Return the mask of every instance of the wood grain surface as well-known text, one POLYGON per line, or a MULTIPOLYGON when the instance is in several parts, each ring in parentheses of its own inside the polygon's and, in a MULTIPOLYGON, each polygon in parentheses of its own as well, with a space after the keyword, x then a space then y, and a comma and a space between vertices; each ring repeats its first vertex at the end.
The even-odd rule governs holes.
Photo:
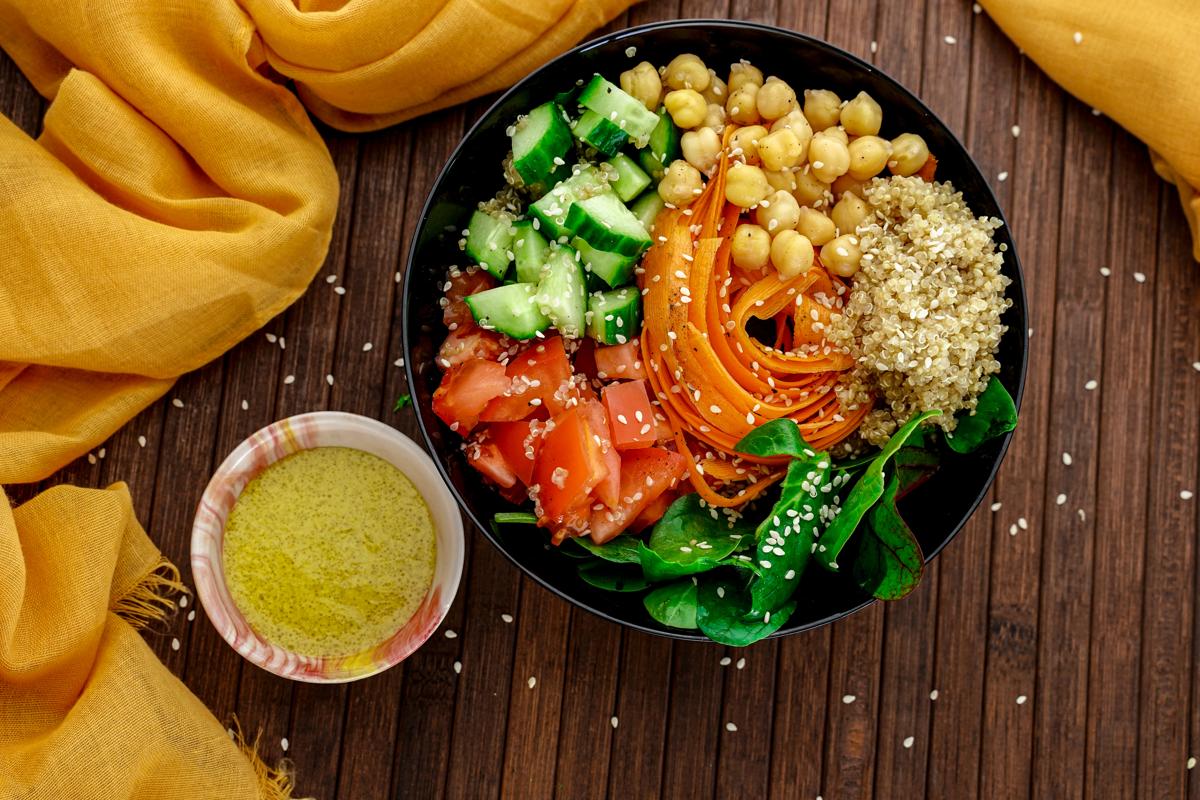
MULTIPOLYGON (((310 686, 283 681, 244 663, 192 605, 148 637, 159 656, 219 716, 261 731, 264 757, 292 759, 300 795, 321 798, 827 798, 1173 798, 1200 791, 1200 770, 1189 771, 1188 758, 1200 748, 1200 675, 1197 671, 1196 539, 1200 486, 1200 275, 1174 193, 1153 175, 1145 148, 1107 119, 1064 94, 988 20, 961 0, 673 0, 637 5, 607 28, 682 17, 725 16, 776 24, 822 37, 876 64, 919 94, 965 142, 998 193, 1018 243, 1031 305, 1031 367, 1019 431, 987 503, 933 565, 920 591, 899 605, 876 605, 834 626, 741 650, 670 641, 619 629, 552 596, 513 568, 479 536, 471 533, 464 583, 442 631, 404 664, 376 678, 345 686, 310 686)), ((272 420, 301 411, 337 409, 373 416, 417 436, 411 411, 393 412, 393 400, 404 391, 398 274, 422 203, 444 161, 489 97, 375 134, 355 137, 324 129, 341 181, 340 209, 327 262, 307 293, 291 308, 215 363, 182 378, 165 399, 133 420, 95 455, 67 467, 40 487, 14 487, 17 500, 55 483, 130 484, 138 514, 164 553, 187 572, 191 514, 211 471, 243 437, 272 420)), ((35 135, 45 105, 11 63, 0 57, 0 110, 35 135)))

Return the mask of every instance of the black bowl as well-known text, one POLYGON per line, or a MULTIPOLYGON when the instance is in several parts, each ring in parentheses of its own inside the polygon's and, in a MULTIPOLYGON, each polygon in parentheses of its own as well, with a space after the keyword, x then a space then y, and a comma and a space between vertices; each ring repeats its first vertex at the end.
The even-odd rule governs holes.
MULTIPOLYGON (((938 159, 938 179, 952 181, 976 214, 1003 218, 999 205, 976 164, 945 124, 904 87, 869 64, 829 44, 795 32, 743 22, 692 20, 652 24, 609 34, 575 48, 536 71, 500 97, 467 134, 442 171, 425 206, 413 240, 404 281, 404 339, 408 376, 421 431, 443 474, 469 518, 498 549, 536 581, 573 604, 625 626, 678 639, 705 640, 702 635, 661 626, 646 613, 639 594, 619 594, 596 589, 579 579, 571 560, 547 544, 547 536, 522 528, 493 533, 488 523, 494 512, 513 509, 464 462, 459 439, 431 411, 431 398, 441 375, 432 360, 445 333, 437 300, 446 267, 463 259, 456 240, 476 202, 492 195, 502 184, 501 162, 509 148, 505 129, 521 114, 598 71, 611 79, 643 58, 662 64, 681 52, 694 52, 711 65, 727 65, 742 58, 798 87, 833 89, 844 98, 866 89, 883 107, 885 138, 907 131, 920 132, 938 159)), ((902 502, 902 510, 929 561, 957 534, 985 496, 1009 444, 1010 435, 992 441, 969 456, 957 456, 902 502)), ((847 577, 812 568, 802 584, 797 609, 776 635, 795 633, 845 617, 873 601, 847 577)), ((1007 224, 994 237, 1007 246, 1003 271, 1013 282, 1008 292, 1014 306, 1003 316, 1008 328, 1000 346, 1001 380, 1020 406, 1027 359, 1027 312, 1022 274, 1007 224)))

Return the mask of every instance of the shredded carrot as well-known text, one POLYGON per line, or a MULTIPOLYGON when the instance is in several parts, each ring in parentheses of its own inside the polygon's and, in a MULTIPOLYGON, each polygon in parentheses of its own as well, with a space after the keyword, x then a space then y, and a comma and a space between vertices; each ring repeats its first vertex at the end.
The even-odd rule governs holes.
MULTIPOLYGON (((734 445, 755 427, 767 421, 785 417, 796 421, 808 445, 824 450, 844 440, 858 427, 869 407, 844 408, 834 390, 842 374, 853 366, 851 355, 827 343, 824 334, 847 289, 845 282, 827 272, 818 259, 805 274, 786 280, 772 269, 748 272, 732 265, 731 240, 742 210, 725 201, 725 184, 730 161, 726 152, 700 196, 689 209, 665 208, 653 226, 659 241, 644 256, 639 283, 644 295, 644 323, 639 345, 650 385, 670 425, 678 450, 692 461, 688 479, 707 504, 733 508, 752 500, 782 477, 788 459, 756 457, 735 452, 734 445), (760 341, 746 329, 755 319, 775 325, 771 346, 760 341)), ((726 150, 733 128, 725 129, 726 150)))

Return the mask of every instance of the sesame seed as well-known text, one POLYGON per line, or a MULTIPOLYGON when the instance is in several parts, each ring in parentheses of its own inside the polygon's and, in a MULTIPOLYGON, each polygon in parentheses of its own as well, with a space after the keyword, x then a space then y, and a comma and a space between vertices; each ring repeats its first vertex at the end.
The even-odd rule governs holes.
POLYGON ((736 725, 732 722, 727 722, 725 725, 725 729, 729 732, 736 732, 738 729, 736 725))
POLYGON ((955 36, 949 35, 943 36, 943 41, 948 45, 952 45, 956 44, 957 40, 955 36))
POLYGON ((1194 497, 1194 493, 1190 490, 1185 489, 1180 491, 1179 495, 1182 500, 1186 501, 1191 499, 1194 497))
POLYGON ((283 384, 288 385, 295 383, 295 376, 290 374, 284 377, 283 384))
POLYGON ((171 402, 174 407, 179 408, 184 408, 184 402, 179 398, 173 398, 171 402))
POLYGON ((456 674, 461 674, 462 668, 462 662, 457 660, 453 662, 453 669, 456 674))
POLYGON ((721 658, 719 662, 720 666, 727 666, 731 664, 733 660, 728 656, 724 656, 726 657, 721 658))
POLYGON ((856 696, 852 694, 847 694, 843 696, 842 701, 843 703, 848 705, 854 703, 856 699, 856 696))
POLYGON ((329 274, 325 279, 327 284, 333 284, 338 280, 338 276, 335 274, 329 274))
POLYGON ((1081 44, 1083 40, 1083 34, 1079 31, 1074 32, 1072 37, 1074 42, 1076 45, 1081 44))
POLYGON ((194 621, 196 614, 195 609, 189 611, 187 615, 187 619, 189 622, 194 621))
POLYGON ((870 44, 870 53, 876 53, 878 49, 878 44, 876 40, 872 40, 870 44))
POLYGON ((1098 383, 1095 379, 1091 379, 1086 382, 1084 386, 1085 390, 1090 391, 1094 390, 1098 387, 1098 383))
POLYGON ((992 512, 996 512, 1000 510, 1002 506, 1002 502, 995 502, 991 504, 990 509, 992 512))
POLYGON ((394 275, 394 282, 397 284, 401 283, 402 276, 400 271, 396 271, 394 275))
POLYGON ((619 722, 618 717, 614 715, 610 719, 610 725, 614 730, 618 728, 619 722))
POLYGON ((181 641, 177 638, 172 638, 170 647, 174 651, 178 651, 181 647, 181 641))
POLYGON ((276 343, 278 338, 276 334, 268 332, 265 335, 266 340, 270 343, 276 343))
POLYGON ((1016 699, 1016 703, 1019 705, 1024 705, 1028 698, 1024 695, 1019 695, 1016 699))
POLYGON ((938 698, 939 692, 935 689, 930 692, 929 697, 931 701, 936 701, 938 698))
POLYGON ((501 616, 502 621, 506 623, 512 623, 513 619, 512 615, 506 613, 502 613, 501 616))
POLYGON ((330 386, 334 386, 334 378, 331 373, 325 376, 326 383, 330 386))
POLYGON ((94 466, 97 462, 97 459, 95 455, 90 452, 87 456, 88 463, 94 466))
POLYGON ((340 296, 346 294, 346 289, 342 286, 334 286, 334 292, 340 296))
POLYGON ((1016 536, 1018 532, 1018 527, 1016 524, 1012 524, 1009 530, 1010 536, 1016 536))
POLYGON ((404 360, 403 358, 399 358, 394 362, 394 366, 403 368, 404 364, 404 360))
POLYGON ((137 439, 139 446, 144 448, 146 446, 147 440, 144 435, 138 435, 137 439))
POLYGON ((249 404, 247 400, 243 399, 240 404, 243 411, 249 410, 249 404))
POLYGON ((289 741, 287 737, 282 737, 280 743, 281 749, 285 752, 287 752, 289 748, 289 741))
POLYGON ((453 630, 447 629, 444 634, 447 639, 452 639, 457 638, 457 633, 453 630))
POLYGON ((913 736, 908 736, 903 740, 902 744, 904 748, 909 749, 913 746, 915 740, 913 736))
POLYGON ((529 689, 535 688, 537 681, 536 677, 532 676, 528 678, 527 683, 529 689))
POLYGON ((1006 171, 1002 171, 997 175, 997 179, 999 182, 1003 182, 1007 180, 1009 173, 1006 171))
POLYGON ((711 413, 716 414, 721 414, 721 409, 718 405, 712 404, 709 409, 711 413))
POLYGON ((1072 465, 1073 461, 1071 454, 1068 452, 1062 452, 1062 461, 1064 465, 1068 466, 1072 465))
POLYGON ((1099 270, 1100 275, 1104 277, 1108 277, 1112 275, 1110 267, 1100 267, 1099 270))
POLYGON ((1188 770, 1192 769, 1196 766, 1197 762, 1196 757, 1189 757, 1186 764, 1188 770))
POLYGON ((371 351, 374 345, 370 342, 365 342, 362 347, 362 351, 365 352, 371 351))
POLYGON ((736 669, 740 670, 744 669, 746 665, 746 660, 744 656, 738 659, 735 665, 736 669))
POLYGON ((1021 530, 1028 530, 1029 526, 1027 521, 1024 517, 1018 518, 1017 524, 1021 530))
POLYGON ((1014 124, 1011 128, 1012 137, 1016 138, 1020 136, 1021 129, 1019 125, 1014 124))
POLYGON ((1195 371, 1200 372, 1200 361, 1197 361, 1192 363, 1192 367, 1195 371))
POLYGON ((1059 493, 1056 498, 1056 505, 1061 506, 1065 504, 1067 500, 1067 495, 1063 493, 1059 493))
POLYGON ((1146 275, 1140 271, 1138 272, 1134 272, 1133 275, 1134 280, 1139 283, 1146 283, 1146 275))
POLYGON ((188 595, 181 595, 178 600, 178 604, 180 608, 186 608, 188 604, 189 600, 188 595))
POLYGON ((972 10, 974 14, 978 14, 982 13, 982 6, 977 2, 973 3, 972 10))

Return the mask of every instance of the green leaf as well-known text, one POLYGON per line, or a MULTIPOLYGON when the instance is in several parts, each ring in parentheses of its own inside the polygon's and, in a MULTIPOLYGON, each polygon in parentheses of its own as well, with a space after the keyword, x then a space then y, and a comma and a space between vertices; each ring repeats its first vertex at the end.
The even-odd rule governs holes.
POLYGON ((690 578, 652 590, 643 599, 643 604, 652 618, 666 626, 683 629, 696 629, 698 587, 690 578))
POLYGON ((688 558, 684 561, 668 560, 658 553, 639 542, 638 549, 639 558, 645 579, 651 583, 655 583, 691 575, 707 572, 723 564, 720 560, 705 555, 689 554, 680 554, 688 558))
POLYGON ((889 481, 883 497, 869 512, 868 521, 854 565, 854 577, 862 588, 882 600, 899 600, 911 593, 920 584, 924 568, 924 559, 920 546, 912 532, 898 513, 896 501, 901 482, 897 475, 889 481))
POLYGON ((837 558, 867 512, 884 494, 885 484, 883 471, 885 466, 923 422, 932 417, 941 415, 941 410, 931 410, 913 417, 895 433, 867 468, 863 475, 850 491, 842 505, 840 513, 829 525, 819 539, 816 555, 818 561, 829 571, 838 571, 837 558))
POLYGON ((570 540, 584 549, 603 560, 615 563, 628 563, 635 564, 639 563, 638 550, 640 542, 637 538, 629 535, 620 535, 603 544, 596 544, 590 538, 582 537, 577 537, 570 540))
POLYGON ((393 409, 394 413, 398 412, 402 409, 411 405, 412 403, 412 399, 411 394, 407 394, 400 395, 395 402, 393 409))
POLYGON ((807 458, 796 459, 791 462, 781 486, 779 499, 756 531, 757 546, 756 563, 761 568, 757 578, 751 584, 752 612, 756 614, 777 609, 792 597, 809 561, 815 534, 822 522, 819 510, 832 499, 832 495, 820 489, 830 482, 830 460, 827 453, 821 452, 807 458))
POLYGON ((993 375, 983 393, 979 395, 978 402, 973 414, 958 414, 954 432, 945 436, 947 445, 956 452, 964 454, 972 452, 987 441, 1015 429, 1017 422, 1017 411, 1012 397, 997 378, 993 375))
POLYGON ((604 590, 619 592, 637 592, 645 589, 648 585, 641 574, 635 568, 617 566, 602 562, 592 562, 581 565, 578 569, 578 574, 583 580, 591 585, 604 590))
POLYGON ((675 500, 654 527, 649 540, 649 547, 667 561, 686 563, 704 558, 719 561, 735 551, 747 539, 752 539, 752 531, 747 523, 741 520, 731 523, 728 517, 705 505, 698 494, 690 493, 675 500))
POLYGON ((578 537, 568 537, 561 542, 557 547, 557 552, 567 558, 578 560, 593 560, 594 555, 582 547, 578 545, 578 537))
POLYGON ((930 477, 937 469, 940 463, 938 455, 932 451, 906 445, 898 451, 893 460, 896 475, 899 479, 898 497, 903 497, 930 477))
POLYGON ((537 519, 535 514, 528 512, 498 512, 493 515, 493 521, 498 524, 521 524, 536 525, 537 519))
POLYGON ((795 601, 789 602, 778 609, 762 614, 753 614, 750 610, 750 598, 743 581, 729 579, 712 575, 701 579, 698 588, 696 622, 701 631, 713 641, 730 646, 746 646, 769 636, 785 623, 795 608, 795 601))
POLYGON ((746 454, 765 457, 787 455, 796 458, 805 458, 814 456, 814 450, 805 442, 795 421, 787 418, 779 418, 759 425, 744 437, 734 446, 734 450, 746 454))

